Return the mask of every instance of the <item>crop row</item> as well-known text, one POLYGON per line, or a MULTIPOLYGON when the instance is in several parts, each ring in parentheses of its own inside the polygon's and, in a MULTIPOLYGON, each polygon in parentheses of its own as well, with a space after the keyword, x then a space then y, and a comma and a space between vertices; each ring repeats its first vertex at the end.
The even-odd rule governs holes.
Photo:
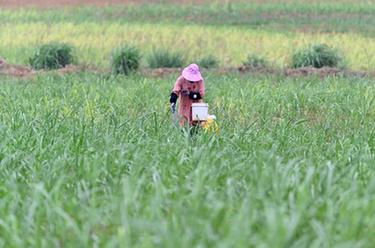
POLYGON ((271 61, 275 66, 282 67, 291 63, 291 56, 296 50, 313 43, 323 43, 338 48, 345 54, 347 66, 352 69, 367 70, 373 70, 375 66, 375 40, 369 37, 351 34, 331 34, 319 33, 315 34, 294 32, 272 32, 229 27, 189 26, 141 24, 91 23, 74 24, 70 23, 56 24, 52 26, 44 23, 33 23, 29 24, 10 25, 6 24, 0 28, 0 54, 8 61, 19 64, 26 63, 29 57, 33 54, 35 47, 53 41, 65 42, 77 47, 77 55, 82 63, 100 66, 108 66, 110 62, 109 55, 115 47, 121 44, 128 44, 141 48, 144 54, 148 54, 157 48, 165 48, 171 51, 182 53, 187 61, 194 61, 199 58, 211 55, 218 59, 220 66, 237 66, 245 60, 248 54, 257 54, 271 61))

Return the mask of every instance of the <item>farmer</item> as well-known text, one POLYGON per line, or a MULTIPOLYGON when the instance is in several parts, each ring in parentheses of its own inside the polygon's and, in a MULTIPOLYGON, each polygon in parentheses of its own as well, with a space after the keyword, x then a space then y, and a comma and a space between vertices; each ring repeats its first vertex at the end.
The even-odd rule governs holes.
POLYGON ((191 127, 198 123, 192 121, 192 108, 191 110, 192 103, 201 102, 205 92, 204 85, 204 81, 201 75, 198 65, 194 64, 191 64, 182 71, 182 75, 178 77, 174 85, 172 92, 170 96, 170 102, 172 110, 174 110, 178 97, 179 99, 179 106, 178 113, 180 118, 179 120, 179 124, 182 128, 187 122, 191 127))

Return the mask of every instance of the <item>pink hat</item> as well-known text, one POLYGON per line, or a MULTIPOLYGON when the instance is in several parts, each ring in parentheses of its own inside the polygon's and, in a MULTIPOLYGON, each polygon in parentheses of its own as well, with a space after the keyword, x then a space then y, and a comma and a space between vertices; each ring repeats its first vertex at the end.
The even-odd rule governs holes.
POLYGON ((186 80, 196 82, 202 80, 202 77, 199 68, 197 64, 190 64, 189 66, 185 68, 182 72, 182 75, 186 80))

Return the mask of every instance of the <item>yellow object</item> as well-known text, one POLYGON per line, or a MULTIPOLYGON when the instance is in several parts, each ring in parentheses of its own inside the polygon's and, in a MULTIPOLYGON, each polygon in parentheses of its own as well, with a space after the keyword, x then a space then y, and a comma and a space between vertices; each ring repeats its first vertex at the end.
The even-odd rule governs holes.
POLYGON ((214 117, 209 116, 207 120, 208 121, 203 122, 202 125, 203 130, 204 130, 209 133, 215 132, 217 135, 220 131, 218 124, 216 122, 214 117))

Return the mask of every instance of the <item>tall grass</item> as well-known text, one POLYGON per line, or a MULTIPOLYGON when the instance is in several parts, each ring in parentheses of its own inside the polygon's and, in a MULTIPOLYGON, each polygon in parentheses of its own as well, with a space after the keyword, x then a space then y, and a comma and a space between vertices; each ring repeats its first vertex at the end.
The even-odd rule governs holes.
POLYGON ((184 62, 184 58, 182 53, 178 52, 170 51, 169 49, 165 48, 160 48, 152 51, 147 58, 147 62, 149 67, 152 68, 179 68, 183 66, 184 62))
POLYGON ((7 61, 17 63, 24 63, 28 56, 33 53, 33 48, 42 43, 57 40, 69 43, 77 47, 77 55, 82 63, 86 63, 103 66, 109 66, 109 55, 114 47, 120 43, 130 43, 140 48, 142 54, 150 54, 154 48, 163 47, 169 47, 178 50, 183 51, 186 61, 192 61, 196 58, 213 54, 217 57, 221 65, 232 66, 239 66, 248 53, 262 54, 268 61, 274 61, 277 66, 285 66, 295 50, 304 47, 310 43, 323 43, 341 50, 347 59, 347 66, 352 69, 371 70, 375 69, 375 57, 370 55, 375 54, 375 39, 352 34, 296 33, 262 31, 228 27, 214 27, 190 25, 185 26, 175 25, 135 24, 103 23, 90 23, 76 24, 68 23, 52 25, 40 23, 14 25, 6 24, 1 26, 0 39, 0 53, 7 61))
POLYGON ((56 42, 52 42, 50 43, 41 45, 40 47, 36 48, 34 53, 29 59, 29 63, 32 68, 37 70, 42 69, 58 69, 66 66, 73 63, 77 59, 74 54, 74 47, 68 44, 56 42))
POLYGON ((311 66, 316 68, 329 67, 344 67, 344 59, 340 51, 334 48, 332 48, 324 44, 312 44, 307 47, 298 51, 293 54, 292 59, 291 66, 295 68, 302 67, 311 66))
POLYGON ((5 247, 123 247, 308 247, 371 246, 375 239, 368 233, 375 228, 375 212, 374 130, 374 84, 372 80, 352 78, 299 78, 295 79, 279 78, 205 75, 207 92, 205 101, 210 104, 210 112, 217 115, 221 129, 220 135, 201 134, 191 137, 185 132, 174 129, 168 111, 167 95, 176 75, 163 79, 147 79, 131 75, 127 80, 88 74, 61 76, 50 74, 27 80, 2 79, 0 99, 1 140, 0 165, 0 244, 5 247))
POLYGON ((127 45, 121 45, 113 49, 111 56, 111 63, 110 61, 112 72, 115 74, 123 74, 127 75, 138 70, 140 64, 141 56, 141 55, 138 48, 127 45))

